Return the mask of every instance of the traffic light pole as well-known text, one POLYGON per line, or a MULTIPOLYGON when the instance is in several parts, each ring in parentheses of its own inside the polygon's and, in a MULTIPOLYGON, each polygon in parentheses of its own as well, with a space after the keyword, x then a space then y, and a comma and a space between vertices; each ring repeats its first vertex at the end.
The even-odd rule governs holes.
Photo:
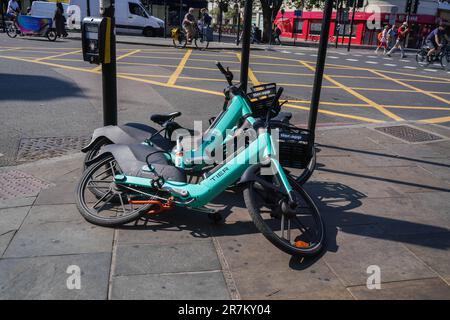
POLYGON ((311 139, 312 145, 314 142, 316 125, 320 98, 326 57, 329 33, 331 19, 333 6, 333 0, 326 0, 322 22, 321 31, 318 54, 317 59, 315 71, 315 75, 311 99, 308 123, 308 128, 311 133, 311 139))
POLYGON ((350 26, 350 31, 348 39, 348 44, 347 51, 350 51, 351 45, 351 41, 353 32, 353 28, 355 16, 356 6, 357 0, 353 0, 353 7, 352 18, 350 26))
POLYGON ((251 31, 252 9, 252 0, 246 0, 245 2, 243 22, 244 22, 242 41, 241 57, 240 78, 241 87, 244 92, 247 92, 248 80, 249 57, 250 53, 250 41, 251 31))
POLYGON ((105 126, 110 125, 117 125, 117 91, 116 68, 116 46, 115 31, 114 0, 104 1, 105 2, 110 2, 110 6, 104 8, 103 17, 111 19, 110 38, 110 55, 111 59, 109 64, 102 63, 102 78, 103 100, 103 121, 105 126))

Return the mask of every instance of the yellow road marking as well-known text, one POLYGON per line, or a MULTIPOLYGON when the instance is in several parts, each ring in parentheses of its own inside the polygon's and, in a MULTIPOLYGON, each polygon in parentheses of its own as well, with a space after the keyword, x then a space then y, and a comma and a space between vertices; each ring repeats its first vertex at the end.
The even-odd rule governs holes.
MULTIPOLYGON (((339 87, 348 93, 370 105, 388 117, 397 121, 402 121, 403 119, 375 102, 364 96, 352 89, 342 84, 329 76, 324 74, 323 76, 325 79, 339 87)), ((308 63, 301 61, 300 62, 301 64, 313 71, 315 69, 308 64, 308 63)))
MULTIPOLYGON (((358 116, 339 113, 327 110, 319 109, 318 113, 321 113, 334 116, 346 118, 372 123, 380 123, 384 121, 358 116)), ((293 108, 298 109, 309 111, 311 109, 308 107, 295 105, 287 103, 286 102, 285 106, 293 108)))
POLYGON ((384 78, 387 80, 389 80, 408 88, 412 90, 423 94, 450 105, 450 101, 447 100, 441 97, 429 92, 413 86, 409 84, 403 82, 394 78, 392 78, 376 71, 371 71, 371 72, 384 78))
POLYGON ((64 56, 70 55, 77 54, 82 52, 82 50, 75 50, 77 51, 73 51, 59 54, 35 59, 35 61, 40 61, 47 60, 64 56))
POLYGON ((439 123, 450 122, 450 116, 448 116, 444 117, 434 118, 421 120, 418 122, 429 123, 435 124, 439 123))
MULTIPOLYGON (((116 58, 116 61, 119 61, 125 58, 140 52, 142 50, 140 49, 136 49, 138 50, 134 50, 119 56, 119 57, 116 58)), ((92 69, 93 71, 97 71, 101 70, 102 66, 100 65, 92 69)))
MULTIPOLYGON (((260 83, 253 72, 251 68, 249 66, 248 71, 248 76, 250 80, 254 86, 259 85, 260 83)), ((239 62, 241 62, 241 57, 240 53, 236 53, 237 59, 238 57, 239 62)))
POLYGON ((5 49, 0 49, 0 52, 5 52, 19 50, 23 48, 20 47, 15 47, 11 48, 5 49))
POLYGON ((168 85, 175 85, 176 82, 178 78, 182 72, 192 52, 192 49, 188 49, 178 65, 176 69, 170 77, 167 82, 168 85))
POLYGON ((99 73, 91 69, 84 68, 74 67, 52 63, 44 61, 36 61, 32 59, 25 59, 17 57, 4 56, 0 56, 0 58, 3 58, 18 61, 34 63, 59 68, 77 71, 79 71, 91 73, 99 73))

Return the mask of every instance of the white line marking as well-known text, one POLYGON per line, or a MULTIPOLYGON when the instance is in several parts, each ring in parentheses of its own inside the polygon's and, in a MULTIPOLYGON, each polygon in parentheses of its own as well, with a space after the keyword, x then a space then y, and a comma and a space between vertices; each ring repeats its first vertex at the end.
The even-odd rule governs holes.
POLYGON ((0 157, 3 157, 4 156, 1 152, 0 155, 0 157))
POLYGON ((376 56, 366 56, 369 58, 379 58, 376 56))
POLYGON ((395 64, 386 63, 383 65, 387 66, 391 66, 394 67, 398 65, 395 64))
POLYGON ((328 58, 333 59, 339 59, 339 57, 333 56, 328 56, 328 58))
POLYGON ((304 53, 303 53, 302 53, 299 52, 294 54, 298 55, 304 55, 304 53))
POLYGON ((417 69, 417 67, 409 66, 405 66, 402 68, 413 69, 417 69))
POLYGON ((284 53, 289 54, 291 53, 291 52, 284 50, 280 52, 284 53))
POLYGON ((371 64, 378 64, 378 62, 374 61, 365 61, 366 63, 371 64))
POLYGON ((345 60, 349 61, 356 62, 359 60, 357 59, 353 59, 348 58, 345 60))
POLYGON ((385 60, 394 60, 392 58, 384 57, 382 58, 385 60))
POLYGON ((426 71, 437 72, 437 70, 435 69, 423 69, 426 71))
POLYGON ((353 56, 357 57, 361 57, 363 55, 359 54, 353 54, 353 56))

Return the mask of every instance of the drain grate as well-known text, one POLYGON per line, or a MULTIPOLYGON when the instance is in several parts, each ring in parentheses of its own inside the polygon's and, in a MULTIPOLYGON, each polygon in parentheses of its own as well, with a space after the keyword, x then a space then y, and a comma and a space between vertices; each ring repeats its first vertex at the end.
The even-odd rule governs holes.
POLYGON ((17 197, 32 196, 37 195, 39 191, 43 188, 49 187, 50 184, 36 178, 31 175, 21 171, 15 170, 9 170, 0 172, 0 200, 4 200, 17 197))
POLYGON ((17 157, 17 161, 32 161, 64 155, 71 152, 78 151, 87 144, 89 143, 90 139, 89 137, 75 137, 54 137, 32 138, 25 138, 21 139, 18 150, 17 157))
POLYGON ((399 125, 395 126, 379 127, 374 129, 384 133, 395 137, 411 143, 426 142, 439 140, 443 140, 443 137, 410 126, 404 125, 399 125))

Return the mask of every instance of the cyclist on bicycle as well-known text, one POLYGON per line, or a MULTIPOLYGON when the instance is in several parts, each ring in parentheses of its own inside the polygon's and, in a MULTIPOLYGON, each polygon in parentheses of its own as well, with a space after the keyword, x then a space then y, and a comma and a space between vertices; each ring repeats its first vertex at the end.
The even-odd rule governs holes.
POLYGON ((427 37, 426 40, 426 44, 430 49, 428 52, 427 57, 429 58, 433 56, 431 55, 435 55, 437 56, 440 52, 441 48, 443 45, 442 41, 444 37, 448 43, 449 42, 449 38, 445 31, 445 25, 441 22, 438 27, 439 28, 434 29, 427 37))
POLYGON ((17 0, 9 0, 7 8, 6 17, 10 19, 12 21, 14 21, 19 12, 20 8, 19 4, 18 4, 17 0))
POLYGON ((194 8, 189 8, 188 12, 184 17, 182 24, 185 31, 187 35, 188 42, 192 42, 193 37, 194 35, 194 25, 196 22, 196 20, 193 14, 194 12, 194 8))

